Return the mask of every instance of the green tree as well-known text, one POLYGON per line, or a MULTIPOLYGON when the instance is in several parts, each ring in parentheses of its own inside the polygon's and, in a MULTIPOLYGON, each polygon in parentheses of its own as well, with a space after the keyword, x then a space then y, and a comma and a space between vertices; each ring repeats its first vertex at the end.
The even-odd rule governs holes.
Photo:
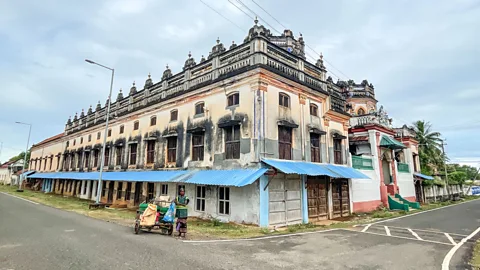
MULTIPOLYGON (((15 162, 19 160, 23 160, 25 155, 25 153, 23 150, 22 152, 18 154, 19 155, 13 157, 8 160, 11 161, 15 162)), ((25 168, 28 168, 28 166, 30 158, 30 149, 27 153, 26 163, 25 168)))
POLYGON ((456 172, 449 173, 448 176, 449 180, 449 184, 458 184, 463 185, 466 180, 468 180, 467 175, 468 174, 462 171, 454 171, 456 172))
POLYGON ((441 147, 441 133, 432 130, 432 125, 428 121, 421 120, 414 122, 412 127, 416 134, 416 139, 419 143, 419 155, 421 166, 422 173, 431 174, 436 168, 437 170, 446 162, 447 158, 442 152, 441 147))

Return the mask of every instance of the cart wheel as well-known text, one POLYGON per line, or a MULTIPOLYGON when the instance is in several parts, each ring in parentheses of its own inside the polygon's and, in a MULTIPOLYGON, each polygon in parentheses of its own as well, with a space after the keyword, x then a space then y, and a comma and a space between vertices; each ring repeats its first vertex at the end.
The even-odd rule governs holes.
POLYGON ((173 234, 173 229, 174 231, 173 226, 170 226, 168 230, 168 235, 172 236, 171 235, 173 234))
POLYGON ((137 220, 135 223, 134 231, 136 235, 137 234, 138 234, 140 230, 140 222, 137 220))
POLYGON ((150 233, 153 227, 148 227, 148 230, 150 233))

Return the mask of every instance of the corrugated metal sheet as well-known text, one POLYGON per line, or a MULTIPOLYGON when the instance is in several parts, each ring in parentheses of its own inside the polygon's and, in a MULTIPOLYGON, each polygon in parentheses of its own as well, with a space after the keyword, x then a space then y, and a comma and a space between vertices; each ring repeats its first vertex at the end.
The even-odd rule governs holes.
POLYGON ((287 174, 296 174, 314 176, 329 176, 333 178, 346 178, 367 179, 371 178, 357 170, 353 168, 339 165, 307 162, 301 161, 282 160, 276 159, 262 159, 262 162, 275 168, 287 174))
POLYGON ((314 176, 322 176, 339 177, 339 176, 327 168, 323 166, 319 163, 306 162, 300 161, 296 161, 273 159, 262 159, 262 162, 271 166, 287 174, 296 174, 314 176))
POLYGON ((421 178, 428 180, 432 180, 435 178, 431 176, 430 176, 415 172, 415 173, 412 174, 414 175, 421 178))
POLYGON ((260 169, 248 169, 226 170, 205 170, 194 172, 190 175, 186 177, 177 178, 174 182, 182 182, 201 185, 210 185, 231 186, 242 187, 253 183, 268 170, 265 167, 260 169))
POLYGON ((380 142, 380 146, 385 147, 391 149, 403 149, 407 147, 402 143, 396 140, 395 139, 385 135, 383 135, 381 140, 380 142))
POLYGON ((344 178, 363 179, 369 179, 371 178, 361 172, 351 167, 341 166, 342 165, 326 164, 321 164, 340 176, 339 178, 344 178))
MULTIPOLYGON (((110 181, 131 181, 162 182, 166 182, 170 181, 174 178, 187 173, 183 170, 179 171, 157 171, 115 172, 106 172, 102 173, 102 179, 110 181)), ((36 173, 30 176, 30 178, 49 179, 61 179, 84 180, 98 180, 99 176, 99 172, 58 172, 54 173, 36 173)))
POLYGON ((22 174, 20 170, 20 175, 23 177, 27 176, 27 177, 32 174, 36 172, 33 170, 29 170, 31 171, 26 171, 23 173, 22 174))
MULTIPOLYGON (((249 169, 227 170, 210 170, 190 171, 182 170, 162 171, 104 172, 101 179, 108 181, 157 182, 181 182, 202 185, 211 185, 234 186, 240 187, 251 184, 266 172, 267 168, 249 169)), ((55 173, 36 173, 30 176, 30 178, 47 179, 61 179, 84 180, 98 180, 99 172, 57 172, 55 173)))

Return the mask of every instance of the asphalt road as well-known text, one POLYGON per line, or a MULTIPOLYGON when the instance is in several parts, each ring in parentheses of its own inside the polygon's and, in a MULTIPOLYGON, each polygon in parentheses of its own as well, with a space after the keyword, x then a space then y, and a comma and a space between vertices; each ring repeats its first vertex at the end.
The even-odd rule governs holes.
MULTIPOLYGON (((190 269, 292 269, 296 268, 313 269, 441 269, 442 260, 453 246, 443 232, 452 233, 451 239, 456 242, 480 226, 479 219, 480 200, 392 221, 372 225, 367 229, 359 227, 354 230, 339 230, 286 237, 272 237, 248 241, 212 242, 184 242, 166 236, 147 234, 134 235, 132 229, 118 225, 97 220, 73 213, 35 204, 0 193, 0 270, 9 269, 190 269), (416 232, 423 240, 418 240, 407 230, 407 226, 416 232), (391 227, 387 236, 385 226, 391 227), (424 232, 420 229, 432 230, 435 232, 424 232), (456 222, 449 222, 453 217, 456 222)), ((452 260, 452 265, 463 267, 463 257, 471 243, 467 243, 459 249, 452 260)))

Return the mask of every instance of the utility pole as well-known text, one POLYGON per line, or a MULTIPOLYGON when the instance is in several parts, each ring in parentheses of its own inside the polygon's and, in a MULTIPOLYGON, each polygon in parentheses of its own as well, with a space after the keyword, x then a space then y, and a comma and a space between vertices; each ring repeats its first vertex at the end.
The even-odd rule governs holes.
MULTIPOLYGON (((3 146, 3 142, 0 142, 0 161, 1 161, 1 155, 3 146)), ((0 163, 1 163, 1 162, 0 162, 0 163)))
MULTIPOLYGON (((446 162, 444 159, 444 164, 445 178, 446 183, 445 184, 446 190, 449 197, 450 200, 450 193, 448 189, 448 178, 446 162)), ((441 144, 442 148, 442 152, 443 158, 446 159, 445 151, 444 146, 447 145, 444 141, 445 141, 444 139, 440 139, 442 143, 441 144)))

